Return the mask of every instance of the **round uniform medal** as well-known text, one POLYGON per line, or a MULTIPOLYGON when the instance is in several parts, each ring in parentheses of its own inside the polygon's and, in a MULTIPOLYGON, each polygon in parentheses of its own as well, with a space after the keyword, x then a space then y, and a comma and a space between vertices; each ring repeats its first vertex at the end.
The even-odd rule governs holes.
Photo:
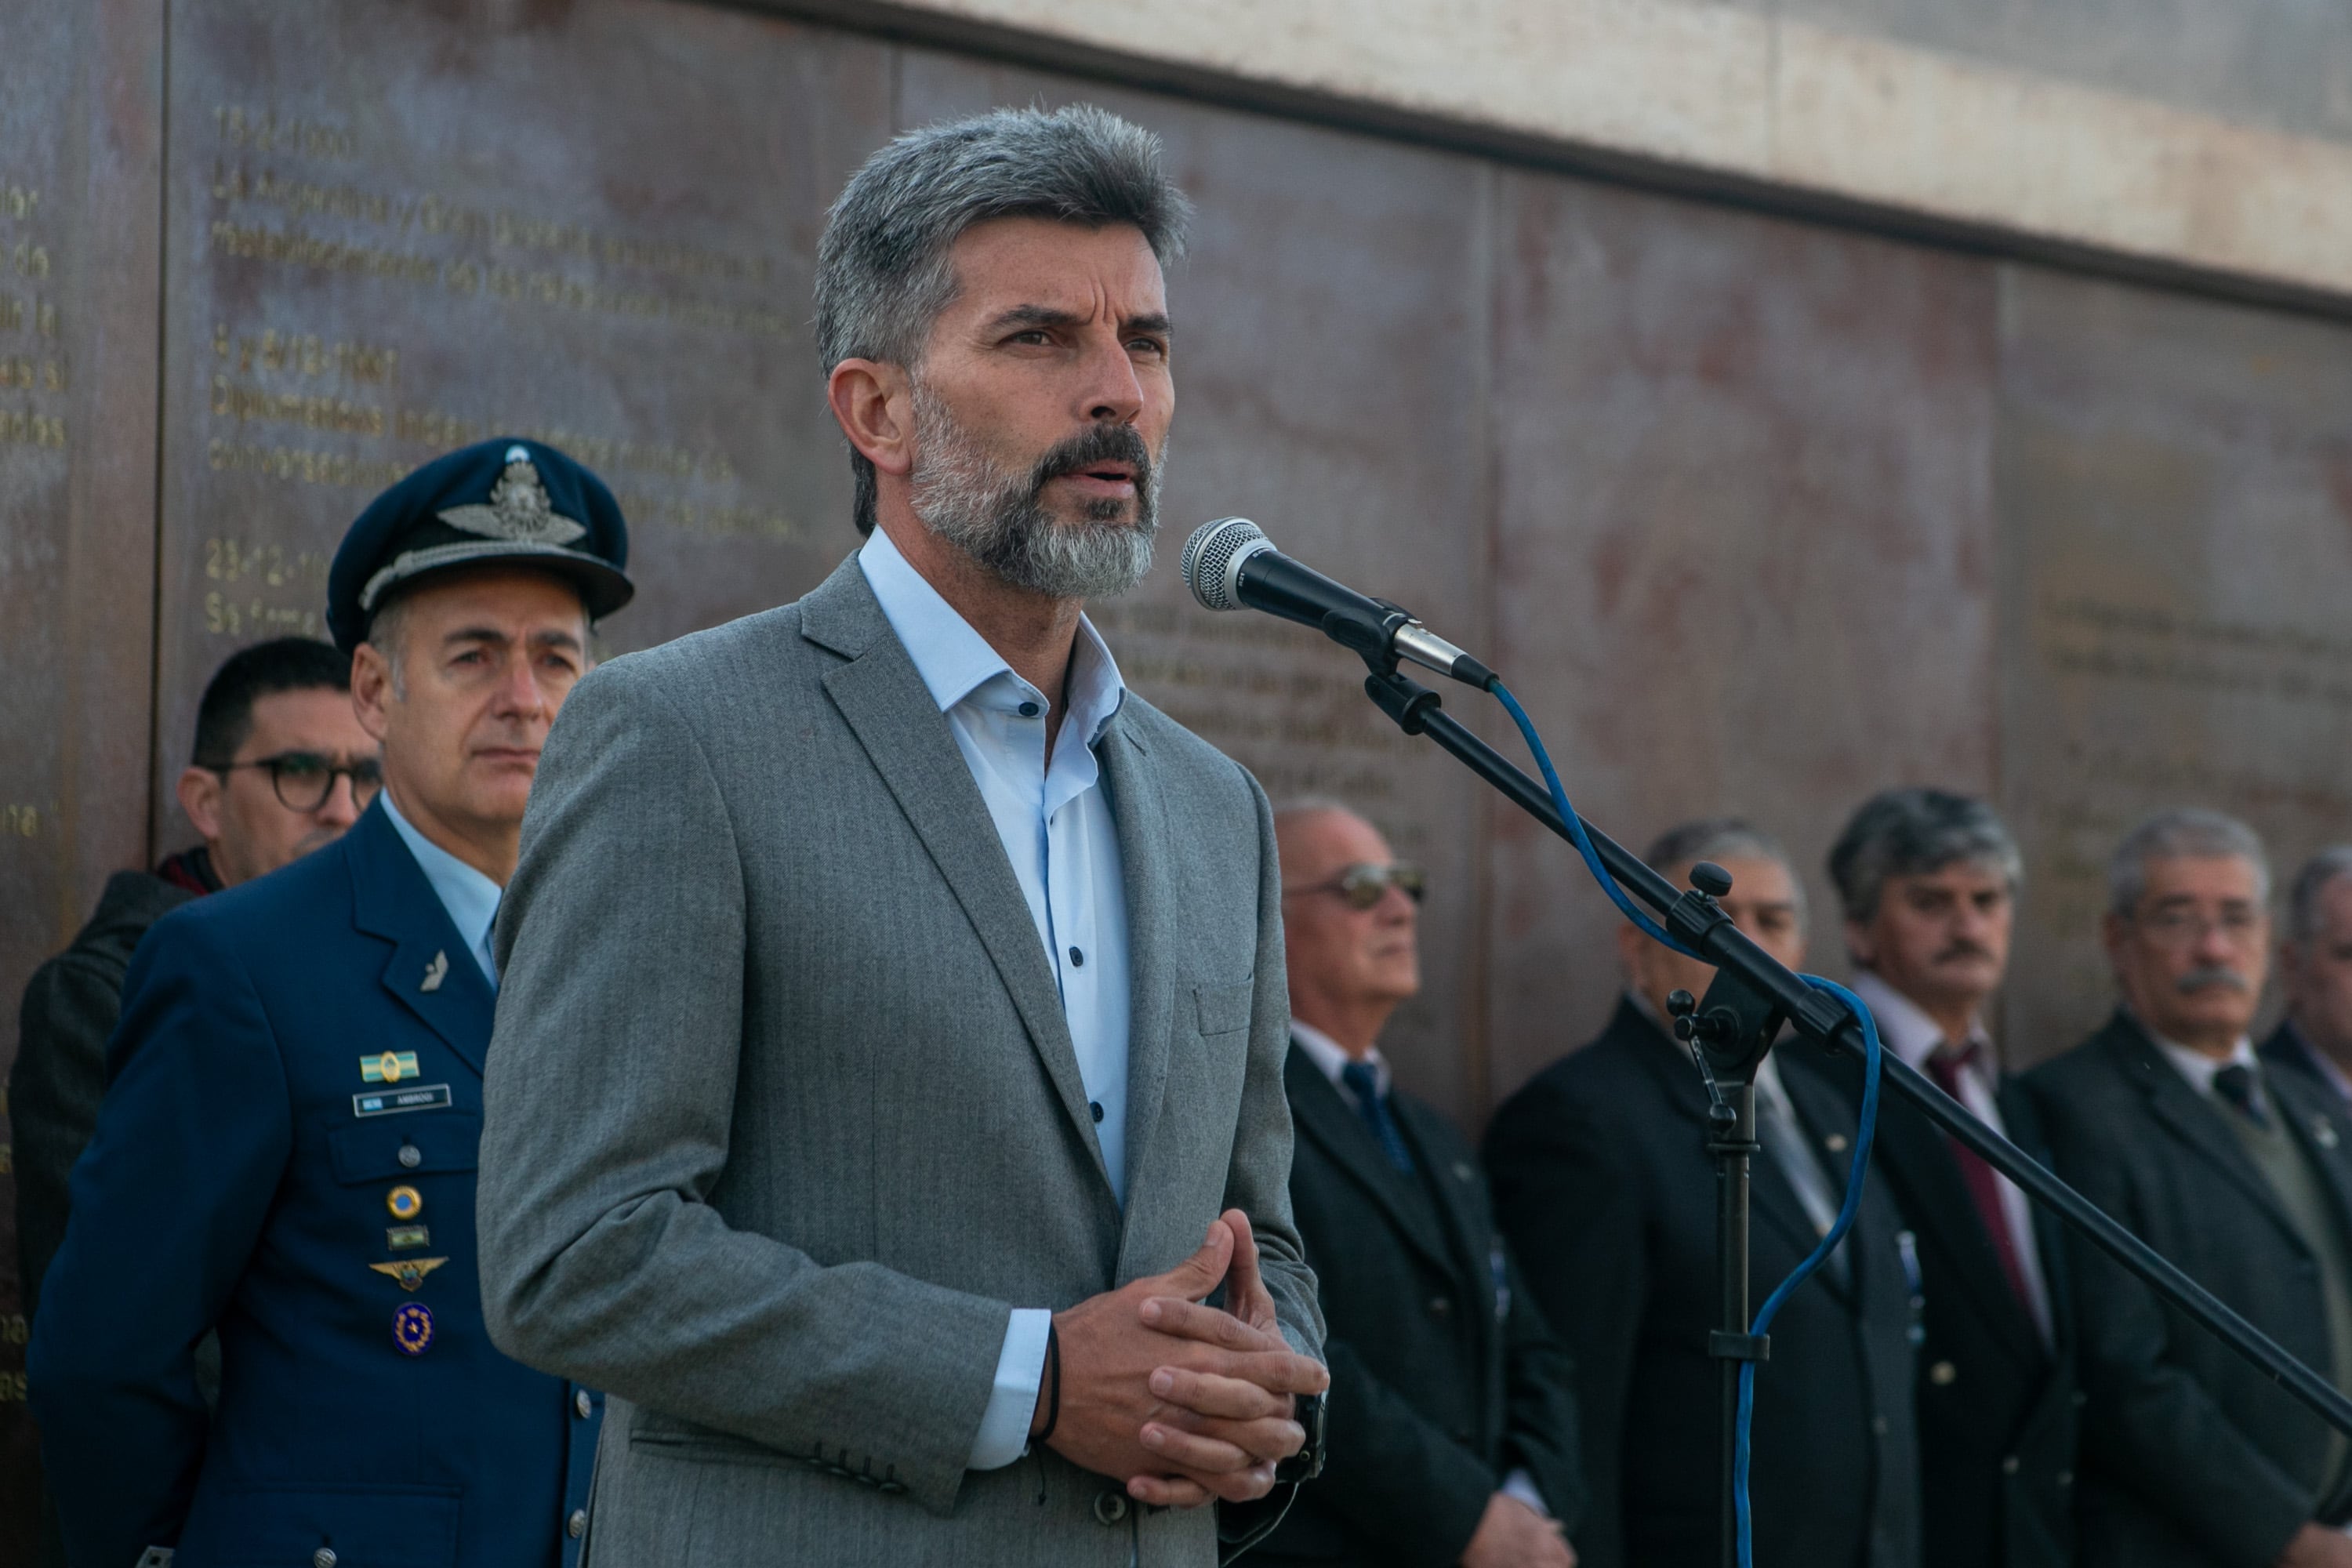
POLYGON ((422 1212, 422 1198, 417 1189, 409 1185, 400 1185, 391 1189, 386 1198, 388 1211, 394 1218, 404 1222, 415 1219, 422 1212))
POLYGON ((395 1313, 393 1327, 394 1339, 401 1352, 412 1357, 422 1355, 432 1343, 435 1333, 433 1314, 428 1307, 418 1301, 403 1305, 395 1313))

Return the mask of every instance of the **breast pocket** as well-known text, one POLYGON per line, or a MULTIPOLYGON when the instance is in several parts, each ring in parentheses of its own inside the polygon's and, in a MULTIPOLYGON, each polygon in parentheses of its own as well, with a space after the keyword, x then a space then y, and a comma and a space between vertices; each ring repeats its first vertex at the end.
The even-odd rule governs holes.
POLYGON ((1192 988, 1198 1030, 1204 1037, 1213 1037, 1246 1029, 1252 1020, 1255 991, 1254 981, 1245 981, 1236 984, 1195 984, 1192 988))
POLYGON ((480 1125, 479 1112, 457 1109, 365 1120, 331 1131, 328 1140, 331 1163, 337 1183, 357 1184, 412 1175, 457 1172, 471 1173, 477 1168, 480 1125))

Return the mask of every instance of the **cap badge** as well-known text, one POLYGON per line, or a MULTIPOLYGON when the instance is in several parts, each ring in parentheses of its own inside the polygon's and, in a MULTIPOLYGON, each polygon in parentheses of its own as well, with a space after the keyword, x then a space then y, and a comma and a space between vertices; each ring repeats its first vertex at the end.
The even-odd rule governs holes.
POLYGON ((515 445, 507 449, 504 473, 495 484, 488 503, 454 507, 439 513, 440 520, 464 531, 507 542, 565 546, 584 537, 588 531, 583 524, 554 512, 551 500, 525 447, 515 445))

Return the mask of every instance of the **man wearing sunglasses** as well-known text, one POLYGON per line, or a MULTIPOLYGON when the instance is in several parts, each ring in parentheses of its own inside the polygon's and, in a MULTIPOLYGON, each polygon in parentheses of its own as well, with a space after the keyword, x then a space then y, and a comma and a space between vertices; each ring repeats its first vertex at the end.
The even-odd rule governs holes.
POLYGON ((476 1148, 499 974, 488 942, 541 752, 558 710, 588 666, 591 624, 631 597, 622 513, 603 483, 562 454, 533 442, 499 439, 428 462, 377 498, 348 531, 329 574, 328 624, 348 658, 355 747, 244 747, 215 767, 225 813, 266 796, 291 808, 371 797, 342 839, 295 864, 159 921, 131 963, 99 1125, 73 1176, 74 1221, 50 1270, 30 1356, 35 1409, 70 1561, 113 1568, 145 1564, 434 1563, 454 1568, 555 1568, 579 1553, 600 1397, 500 1355, 485 1331, 474 1245, 476 1148), (209 1418, 197 1395, 190 1347, 209 1330, 222 1346, 221 1398, 209 1418), (362 755, 370 738, 383 745, 380 775, 362 755))
POLYGON ((1297 1129, 1290 1184, 1294 1212, 1326 1313, 1332 1403, 1354 1417, 1332 1429, 1325 1469, 1253 1563, 1462 1563, 1466 1568, 1572 1568, 1566 1531, 1578 1522, 1582 1497, 1570 1360, 1538 1316, 1496 1226, 1475 1152, 1436 1110, 1395 1087, 1376 1042, 1392 1012, 1418 992, 1417 914, 1425 882, 1368 821, 1334 801, 1300 801, 1276 814, 1292 1025, 1285 1082, 1297 1129))

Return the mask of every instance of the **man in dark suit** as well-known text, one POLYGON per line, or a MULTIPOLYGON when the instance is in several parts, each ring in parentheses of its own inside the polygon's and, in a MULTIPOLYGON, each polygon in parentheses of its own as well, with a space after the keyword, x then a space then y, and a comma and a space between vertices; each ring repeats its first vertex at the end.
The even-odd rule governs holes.
POLYGON ((1415 910, 1423 885, 1369 822, 1336 803, 1303 802, 1276 815, 1293 1038, 1285 1075, 1297 1135, 1289 1185, 1296 1219, 1321 1289, 1333 1419, 1326 1468, 1254 1561, 1510 1568, 1573 1568, 1564 1534, 1578 1524, 1582 1499, 1570 1359, 1537 1313, 1493 1219, 1471 1147, 1434 1110, 1393 1086, 1376 1041, 1393 1009, 1419 991, 1415 910))
POLYGON ((2325 848, 2304 865, 2292 886, 2287 905, 2288 931, 2277 949, 2286 1016, 2258 1052, 2267 1068, 2296 1074, 2348 1105, 2352 1105, 2352 844, 2325 848))
MULTIPOLYGON (((2345 1158, 2352 1127, 2341 1104, 2293 1074, 2266 1071, 2247 1037, 2263 984, 2269 936, 2267 867, 2261 841, 2243 825, 2208 810, 2175 810, 2148 820, 2125 839, 2111 863, 2104 937, 2123 1004, 2111 1022, 2087 1042, 2028 1076, 2061 1175, 2302 1361, 2344 1387, 2352 1376, 2352 1175, 2345 1158)), ((2092 1247, 2072 1247, 2084 1408, 2082 1558, 2097 1568, 2315 1568, 2352 1564, 2352 1446, 2266 1377, 2092 1247)))
POLYGON ((158 921, 132 959, 94 1140, 72 1176, 72 1221, 48 1278, 30 1350, 31 1396, 72 1563, 98 1567, 429 1563, 439 1568, 551 1568, 577 1559, 602 1398, 499 1355, 486 1332, 475 1246, 477 1146, 498 979, 488 940, 541 748, 557 710, 587 664, 591 620, 628 600, 624 522, 609 490, 561 452, 502 440, 446 455, 386 490, 352 526, 329 573, 329 622, 352 667, 351 700, 363 731, 382 744, 382 791, 370 765, 365 815, 333 846, 158 921), (194 1381, 193 1347, 210 1330, 223 1351, 219 1411, 208 1418, 194 1381))
MULTIPOLYGON (((2063 1336, 2060 1234, 2011 1184, 1937 1129, 1906 1100, 1882 1098, 1874 1163, 1916 1239, 1925 1305, 1917 1400, 1926 1564, 1930 1568, 2055 1568, 2073 1561, 2078 1405, 2068 1336, 2063 1336)), ((1981 1013, 2004 973, 2021 858, 2005 826, 1985 803, 1941 791, 1897 788, 1874 796, 1855 813, 1832 849, 1828 867, 1843 908, 1845 941, 1856 969, 1852 987, 1873 1011, 1885 1047, 1930 1078, 1982 1121, 2037 1154, 2039 1127, 2023 1091, 2003 1076, 1981 1013)), ((1834 1065, 1851 1100, 1859 1100, 1859 1065, 1843 1058, 1834 1065)))
MULTIPOLYGON (((1696 1066, 1663 1026, 1664 999, 1677 987, 1702 994, 1712 973, 1627 927, 1620 935, 1628 987, 1602 1037, 1542 1072, 1497 1112, 1486 1144, 1498 1213, 1541 1310, 1575 1359, 1590 1504, 1576 1542, 1588 1568, 1714 1568, 1719 1560, 1719 1365, 1706 1352, 1719 1313, 1714 1166, 1705 1148, 1706 1097, 1696 1066)), ((1771 1357, 1757 1371, 1750 1486, 1758 1568, 1917 1568, 1920 1560, 1919 1485, 1913 1409, 1913 1295, 1893 1205, 1872 1182, 1850 1235, 1825 1267, 1791 1296, 1771 1327, 1771 1357)), ((1812 1047, 1783 1040, 1759 1076, 1751 1265, 1757 1300, 1794 1268, 1833 1220, 1851 1163, 1854 1119, 1812 1047)), ((1804 956, 1802 889, 1779 845, 1748 825, 1727 818, 1677 827, 1650 847, 1649 861, 1679 881, 1699 859, 1720 863, 1736 879, 1723 906, 1745 932, 1791 967, 1804 956)))

